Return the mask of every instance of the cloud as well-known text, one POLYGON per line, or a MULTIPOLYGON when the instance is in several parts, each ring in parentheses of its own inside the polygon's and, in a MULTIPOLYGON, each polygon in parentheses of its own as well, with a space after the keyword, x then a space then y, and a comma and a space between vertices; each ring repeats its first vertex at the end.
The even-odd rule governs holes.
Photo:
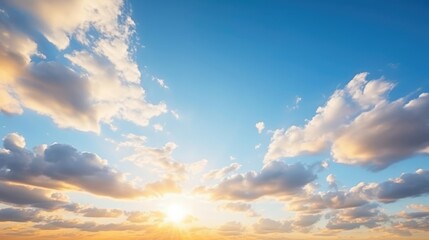
POLYGON ((204 178, 207 179, 219 179, 223 178, 229 174, 237 170, 241 167, 241 165, 237 163, 232 163, 228 166, 224 167, 220 169, 216 169, 211 171, 204 175, 204 178))
POLYGON ((334 229, 349 230, 358 228, 362 226, 369 228, 374 228, 380 226, 380 224, 388 220, 388 216, 382 212, 379 208, 378 204, 371 203, 373 204, 366 204, 362 206, 357 207, 348 209, 344 209, 334 213, 332 218, 331 218, 326 226, 329 229, 334 229))
POLYGON ((8 222, 6 221, 15 222, 37 222, 42 220, 43 218, 40 214, 40 210, 31 209, 27 209, 7 208, 3 208, 5 209, 0 209, 0 222, 8 222))
POLYGON ((164 130, 163 125, 159 124, 154 124, 153 127, 156 132, 162 132, 164 130))
POLYGON ((231 222, 227 222, 219 227, 218 230, 218 231, 221 235, 232 236, 236 235, 240 235, 243 233, 244 233, 245 228, 244 227, 241 223, 234 221, 229 221, 231 222))
POLYGON ((20 97, 21 104, 28 108, 35 110, 40 114, 50 116, 57 125, 62 128, 75 127, 83 131, 89 131, 98 128, 98 120, 97 111, 93 106, 90 97, 89 86, 87 80, 71 69, 55 62, 43 62, 36 64, 30 64, 26 73, 24 73, 17 79, 15 89, 20 97))
POLYGON ((165 89, 168 89, 169 88, 163 79, 162 79, 152 76, 152 80, 156 80, 156 81, 159 85, 160 86, 165 89))
POLYGON ((337 185, 335 176, 333 174, 329 174, 326 178, 327 184, 328 182, 329 187, 336 188, 337 188, 337 185))
POLYGON ((95 222, 89 221, 83 222, 76 220, 66 220, 60 219, 58 220, 53 220, 46 223, 35 224, 33 227, 45 230, 71 229, 78 229, 82 231, 91 232, 95 232, 118 231, 142 231, 145 227, 140 224, 132 224, 124 222, 125 223, 115 223, 99 224, 95 222))
POLYGON ((132 211, 134 212, 129 212, 125 214, 129 217, 127 217, 127 221, 134 223, 140 223, 151 222, 158 223, 162 222, 165 218, 165 214, 161 212, 158 211, 148 212, 132 211))
POLYGON ((119 143, 118 148, 128 147, 133 149, 133 154, 127 157, 123 160, 129 161, 141 167, 147 167, 151 165, 162 172, 166 174, 165 178, 171 178, 177 180, 182 180, 186 178, 187 170, 188 166, 183 163, 179 162, 174 159, 172 155, 173 151, 178 147, 174 142, 168 142, 161 148, 155 148, 146 146, 146 137, 133 134, 128 134, 125 141, 119 143))
POLYGON ((141 126, 147 126, 150 119, 168 111, 165 103, 153 104, 146 102, 144 89, 140 85, 141 74, 133 57, 136 46, 134 42, 135 26, 122 0, 108 1, 39 1, 24 3, 13 1, 5 1, 8 10, 28 13, 29 21, 18 25, 9 18, 6 11, 0 12, 0 29, 3 33, 0 40, 0 62, 3 67, 0 71, 0 111, 9 114, 22 114, 24 107, 50 117, 60 128, 73 128, 78 130, 99 132, 101 122, 112 126, 113 119, 123 119, 141 126), (41 32, 46 39, 57 47, 59 51, 50 51, 55 57, 46 59, 37 49, 45 46, 31 39, 36 32, 41 32), (73 48, 63 52, 72 40, 76 40, 73 48), (31 58, 38 57, 40 61, 35 61, 31 58), (30 32, 26 29, 35 30, 30 32))
POLYGON ((403 98, 390 102, 386 96, 395 85, 382 79, 374 80, 366 80, 368 73, 362 73, 356 75, 344 88, 335 91, 323 107, 319 107, 313 117, 304 127, 292 126, 286 130, 282 129, 275 130, 265 158, 265 162, 284 157, 293 157, 304 154, 315 154, 330 148, 335 161, 346 164, 360 165, 374 171, 381 170, 396 162, 407 158, 421 152, 425 152, 429 145, 429 130, 428 117, 429 95, 423 92, 418 98, 407 101, 403 98))
POLYGON ((273 161, 266 165, 265 165, 259 173, 253 171, 242 174, 235 175, 224 179, 218 184, 211 188, 200 187, 195 190, 197 192, 208 194, 214 199, 248 200, 253 200, 261 197, 268 196, 274 197, 277 196, 289 196, 301 191, 304 186, 316 179, 316 176, 313 172, 313 170, 299 163, 290 165, 277 161, 273 161))
POLYGON ((263 130, 265 127, 265 126, 264 122, 257 122, 255 126, 256 126, 258 133, 261 134, 263 130))
POLYGON ((65 207, 69 204, 68 198, 61 193, 37 188, 0 182, 0 202, 11 205, 15 206, 24 207, 30 207, 43 209, 47 211, 51 211, 65 207))
POLYGON ((381 170, 394 163, 412 156, 417 153, 424 151, 429 145, 429 112, 425 110, 429 108, 429 94, 424 93, 417 98, 407 102, 401 99, 390 103, 381 103, 376 107, 370 111, 363 113, 349 125, 345 127, 338 137, 334 140, 332 148, 332 154, 337 162, 348 164, 355 164, 364 166, 372 170, 381 170))
POLYGON ((302 228, 309 227, 313 225, 319 221, 321 217, 321 215, 319 214, 301 214, 303 215, 299 215, 294 219, 293 224, 295 227, 302 228))
POLYGON ((276 221, 271 219, 265 218, 260 218, 253 226, 255 232, 259 234, 283 233, 284 233, 293 231, 292 230, 292 226, 290 221, 276 221))
POLYGON ((246 203, 240 202, 228 202, 230 203, 226 203, 219 206, 219 209, 222 209, 234 212, 240 212, 244 213, 249 217, 257 217, 260 215, 253 210, 251 205, 246 203))
POLYGON ((415 197, 429 194, 429 171, 421 169, 419 169, 414 173, 407 173, 401 174, 401 176, 397 178, 380 183, 369 188, 374 196, 381 202, 393 202, 403 198, 411 197, 415 197))
POLYGON ((123 213, 121 210, 117 209, 104 209, 93 207, 91 208, 85 208, 79 211, 79 213, 82 213, 84 217, 101 218, 115 218, 120 217, 123 213))
POLYGON ((172 110, 170 111, 171 113, 174 117, 174 118, 178 120, 179 118, 180 120, 180 117, 178 113, 176 112, 178 111, 172 110))
POLYGON ((118 198, 126 198, 137 197, 143 195, 143 191, 135 187, 132 182, 126 180, 124 174, 109 166, 106 160, 102 159, 94 153, 80 152, 71 146, 62 144, 54 144, 49 146, 43 145, 36 147, 34 151, 27 150, 25 147, 25 141, 23 137, 16 134, 10 134, 5 137, 3 143, 5 149, 0 149, 0 178, 4 181, 9 181, 37 186, 46 187, 54 189, 78 189, 90 192, 94 194, 118 198))

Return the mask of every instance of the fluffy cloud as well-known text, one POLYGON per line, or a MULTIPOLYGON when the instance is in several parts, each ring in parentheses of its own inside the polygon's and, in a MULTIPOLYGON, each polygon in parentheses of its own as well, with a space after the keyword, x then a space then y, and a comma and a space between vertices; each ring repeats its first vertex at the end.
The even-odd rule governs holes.
POLYGON ((262 132, 265 127, 265 126, 264 122, 258 122, 255 124, 255 128, 256 127, 259 134, 262 133, 262 132))
POLYGON ((235 212, 242 212, 246 214, 247 216, 252 217, 256 217, 260 215, 253 210, 251 205, 246 203, 240 202, 228 202, 230 203, 226 203, 219 206, 219 209, 222 209, 235 212))
POLYGON ((24 207, 29 207, 38 208, 50 211, 62 208, 69 204, 68 198, 64 195, 62 193, 49 191, 47 190, 37 188, 18 185, 8 183, 4 183, 0 182, 0 202, 11 205, 15 206, 24 207))
POLYGON ((4 181, 10 181, 51 188, 56 189, 81 189, 95 194, 119 198, 137 197, 145 193, 136 187, 130 182, 126 180, 124 175, 108 165, 106 160, 101 159, 98 155, 92 153, 80 152, 71 146, 62 144, 54 144, 49 146, 43 145, 35 148, 34 152, 30 151, 25 148, 25 141, 23 137, 16 134, 9 134, 4 139, 4 149, 0 149, 0 178, 4 181))
POLYGON ((259 234, 285 233, 295 231, 297 230, 302 231, 306 231, 310 229, 312 225, 318 222, 322 215, 316 214, 309 215, 305 214, 303 215, 298 215, 294 217, 296 218, 286 220, 278 221, 266 218, 262 218, 257 221, 253 226, 255 232, 259 234))
POLYGON ((397 178, 380 183, 369 188, 374 196, 381 202, 393 202, 400 199, 410 197, 415 197, 429 194, 429 171, 420 169, 413 173, 407 173, 401 174, 401 176, 397 178))
POLYGON ((388 221, 388 216, 382 212, 377 204, 365 204, 365 205, 353 208, 345 209, 339 211, 334 213, 328 223, 326 227, 329 229, 334 229, 349 230, 357 228, 364 226, 368 228, 373 228, 378 226, 382 223, 388 221))
POLYGON ((176 181, 186 180, 188 172, 192 172, 199 171, 207 164, 207 160, 201 160, 190 164, 186 164, 176 160, 172 155, 177 146, 174 142, 168 142, 161 148, 150 147, 146 146, 146 138, 147 137, 133 134, 128 134, 125 141, 119 143, 117 148, 131 148, 134 152, 123 160, 129 161, 140 167, 145 168, 149 166, 153 167, 155 171, 158 171, 164 175, 164 179, 168 179, 176 181))
POLYGON ((300 191, 306 185, 316 179, 316 175, 314 174, 312 169, 299 164, 288 165, 278 161, 273 161, 268 164, 258 173, 252 171, 244 174, 235 175, 224 179, 217 185, 211 188, 205 188, 201 187, 196 189, 195 191, 209 194, 214 199, 252 200, 266 196, 287 196, 292 195, 300 191))
POLYGON ((70 1, 34 1, 27 2, 5 1, 6 11, 0 12, 0 29, 2 33, 0 47, 0 62, 3 67, 0 71, 1 82, 0 99, 0 111, 9 114, 21 114, 24 106, 49 117, 60 127, 65 128, 69 127, 84 131, 100 132, 100 123, 112 124, 113 119, 123 119, 141 126, 147 126, 150 119, 167 111, 166 105, 162 103, 153 105, 145 101, 145 90, 140 85, 141 74, 133 58, 135 45, 133 39, 135 24, 127 13, 122 0, 108 1, 90 1, 74 0, 70 1), (59 49, 53 61, 45 60, 45 56, 38 52, 38 44, 32 38, 29 28, 39 31, 53 44, 59 49), (16 24, 6 15, 9 10, 29 13, 31 27, 22 27, 27 23, 16 24), (75 50, 65 52, 72 38, 77 40, 75 50), (39 57, 39 61, 35 61, 33 57, 39 57))
POLYGON ((10 221, 11 222, 36 222, 42 220, 43 218, 40 214, 40 210, 28 209, 7 208, 3 209, 0 209, 0 222, 10 221))
POLYGON ((223 178, 229 174, 237 170, 241 167, 241 165, 237 163, 231 163, 230 165, 220 169, 216 169, 211 171, 204 175, 204 178, 207 179, 219 179, 223 178))
POLYGON ((429 94, 423 93, 415 99, 408 101, 401 99, 390 102, 387 98, 387 94, 395 85, 382 79, 374 80, 366 80, 367 73, 362 73, 355 76, 344 89, 336 90, 330 97, 325 106, 318 108, 314 117, 303 127, 293 126, 286 130, 278 128, 273 135, 265 160, 267 162, 283 157, 292 157, 304 154, 314 154, 330 148, 335 161, 346 164, 360 165, 374 171, 380 170, 396 162, 407 158, 419 152, 425 152, 429 145, 429 126, 428 122, 429 112, 425 110, 429 107, 429 94))
POLYGON ((104 209, 92 207, 93 208, 86 208, 79 211, 79 213, 82 213, 84 217, 103 218, 116 218, 121 216, 123 212, 121 210, 117 209, 104 209))
POLYGON ((133 134, 129 134, 126 136, 127 140, 119 144, 119 147, 129 147, 133 148, 134 152, 133 154, 125 158, 125 160, 130 161, 141 167, 147 167, 147 165, 151 165, 156 167, 164 171, 169 175, 175 178, 182 179, 186 176, 186 168, 185 164, 175 161, 172 156, 172 152, 178 147, 175 143, 171 142, 166 143, 162 148, 155 148, 149 147, 145 145, 146 141, 146 137, 142 136, 138 136, 133 134))

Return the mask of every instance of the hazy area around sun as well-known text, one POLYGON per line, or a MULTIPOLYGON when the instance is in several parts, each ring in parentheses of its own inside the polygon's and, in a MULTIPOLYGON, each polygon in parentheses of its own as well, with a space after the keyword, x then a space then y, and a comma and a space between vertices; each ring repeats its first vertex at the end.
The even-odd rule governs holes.
POLYGON ((187 214, 187 213, 184 207, 180 205, 176 204, 171 204, 173 205, 169 205, 167 209, 165 211, 166 217, 166 221, 176 223, 182 223, 185 218, 187 214))

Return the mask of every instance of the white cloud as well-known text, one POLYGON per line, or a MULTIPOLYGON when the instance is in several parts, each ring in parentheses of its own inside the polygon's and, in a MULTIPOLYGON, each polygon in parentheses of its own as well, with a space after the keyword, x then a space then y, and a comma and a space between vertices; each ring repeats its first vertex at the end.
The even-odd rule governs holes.
POLYGON ((207 179, 219 179, 223 178, 229 174, 237 170, 241 167, 241 165, 237 163, 232 163, 228 166, 224 167, 220 169, 216 169, 211 171, 204 175, 204 178, 207 179))
POLYGON ((262 122, 257 122, 255 126, 256 127, 259 134, 262 133, 262 132, 265 127, 265 126, 264 122, 260 121, 262 122))
POLYGON ((156 132, 162 132, 164 129, 162 125, 160 124, 154 124, 153 127, 156 132))
POLYGON ((304 154, 313 154, 330 149, 335 162, 360 165, 374 171, 380 170, 396 162, 407 158, 419 152, 425 152, 429 145, 429 112, 425 110, 429 105, 429 94, 423 93, 417 98, 410 101, 403 99, 390 102, 387 98, 387 94, 395 85, 383 79, 373 80, 366 80, 367 72, 356 75, 344 88, 335 91, 324 106, 318 108, 315 115, 304 127, 292 126, 287 129, 276 129, 273 135, 265 158, 265 162, 284 157, 293 157, 304 154))
POLYGON ((168 89, 169 88, 165 82, 165 80, 152 76, 152 80, 156 80, 156 81, 159 85, 160 86, 165 89, 168 89))
POLYGON ((171 113, 177 120, 181 118, 180 117, 178 113, 176 112, 178 111, 172 110, 170 111, 171 113))
POLYGON ((338 186, 336 184, 336 179, 334 175, 333 174, 329 174, 326 178, 326 180, 330 187, 334 187, 338 186))
POLYGON ((316 179, 316 175, 313 173, 313 169, 298 163, 296 164, 290 165, 277 161, 273 161, 266 165, 265 165, 259 173, 252 171, 242 174, 238 174, 224 179, 214 187, 199 187, 195 189, 195 192, 209 195, 213 199, 245 200, 249 201, 263 197, 284 197, 291 196, 301 191, 309 183, 316 179))
POLYGON ((5 2, 18 11, 24 11, 34 18, 31 28, 41 33, 60 50, 55 57, 55 62, 46 60, 43 54, 38 51, 38 43, 34 42, 25 32, 23 27, 11 22, 6 13, 0 13, 0 30, 4 33, 0 37, 0 62, 3 67, 0 71, 0 111, 9 114, 21 114, 24 106, 43 115, 49 116, 61 128, 69 127, 84 131, 100 132, 100 122, 112 126, 113 119, 123 119, 141 126, 147 126, 150 119, 167 111, 166 103, 153 104, 146 102, 144 89, 140 85, 141 74, 133 57, 136 45, 134 41, 135 25, 122 0, 106 1, 83 1, 79 0, 63 1, 49 1, 31 1, 27 3, 12 1, 5 2), (73 38, 79 42, 78 46, 64 54, 64 50, 73 38), (31 56, 43 57, 39 63, 32 62, 31 56), (71 62, 56 61, 64 57, 71 62))

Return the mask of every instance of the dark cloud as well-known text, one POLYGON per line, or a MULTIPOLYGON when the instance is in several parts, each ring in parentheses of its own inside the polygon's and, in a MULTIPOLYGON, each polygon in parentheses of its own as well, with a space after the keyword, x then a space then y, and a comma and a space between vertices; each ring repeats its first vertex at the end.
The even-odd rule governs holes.
POLYGON ((420 169, 413 173, 404 173, 398 178, 380 183, 376 186, 372 188, 373 193, 378 200, 384 202, 393 202, 400 199, 410 197, 415 197, 424 195, 429 194, 429 171, 420 169))
POLYGON ((5 137, 4 144, 5 149, 0 150, 0 179, 10 181, 58 189, 81 189, 95 194, 117 198, 129 198, 141 196, 145 194, 142 190, 134 187, 132 183, 126 180, 124 174, 109 166, 106 160, 101 159, 98 155, 92 153, 80 152, 71 146, 62 144, 54 144, 50 146, 41 146, 32 151, 25 149, 25 141, 23 137, 16 134, 12 134, 5 137))
POLYGON ((7 208, 3 208, 5 209, 0 209, 0 222, 4 222, 8 221, 13 222, 36 222, 42 220, 43 218, 40 214, 40 210, 28 209, 7 208))
POLYGON ((42 62, 30 65, 27 72, 17 79, 17 85, 15 89, 21 97, 20 99, 25 106, 31 109, 35 109, 38 113, 50 116, 59 127, 75 127, 84 131, 96 130, 99 131, 97 112, 93 107, 94 106, 90 98, 90 91, 88 81, 78 73, 63 65, 55 62, 42 62))
POLYGON ((219 184, 212 188, 197 188, 196 191, 199 192, 208 193, 213 199, 233 199, 252 200, 266 196, 286 196, 294 194, 302 189, 307 184, 316 179, 316 175, 314 174, 312 169, 300 164, 295 164, 289 165, 279 161, 273 161, 268 164, 258 173, 252 171, 244 174, 239 174, 222 180, 219 184))
POLYGON ((36 188, 32 188, 25 186, 16 185, 5 183, 0 182, 0 202, 16 206, 25 207, 29 207, 40 208, 49 211, 55 210, 63 207, 69 204, 67 197, 63 194, 36 188))
POLYGON ((358 207, 339 210, 334 212, 330 214, 331 218, 326 226, 329 229, 334 229, 349 230, 359 228, 362 226, 369 228, 374 228, 380 226, 380 224, 385 222, 389 219, 388 216, 381 211, 378 204, 370 203, 358 207))
POLYGON ((302 228, 311 226, 316 223, 320 220, 321 216, 320 214, 302 214, 304 215, 299 215, 294 219, 293 224, 294 226, 302 228))

